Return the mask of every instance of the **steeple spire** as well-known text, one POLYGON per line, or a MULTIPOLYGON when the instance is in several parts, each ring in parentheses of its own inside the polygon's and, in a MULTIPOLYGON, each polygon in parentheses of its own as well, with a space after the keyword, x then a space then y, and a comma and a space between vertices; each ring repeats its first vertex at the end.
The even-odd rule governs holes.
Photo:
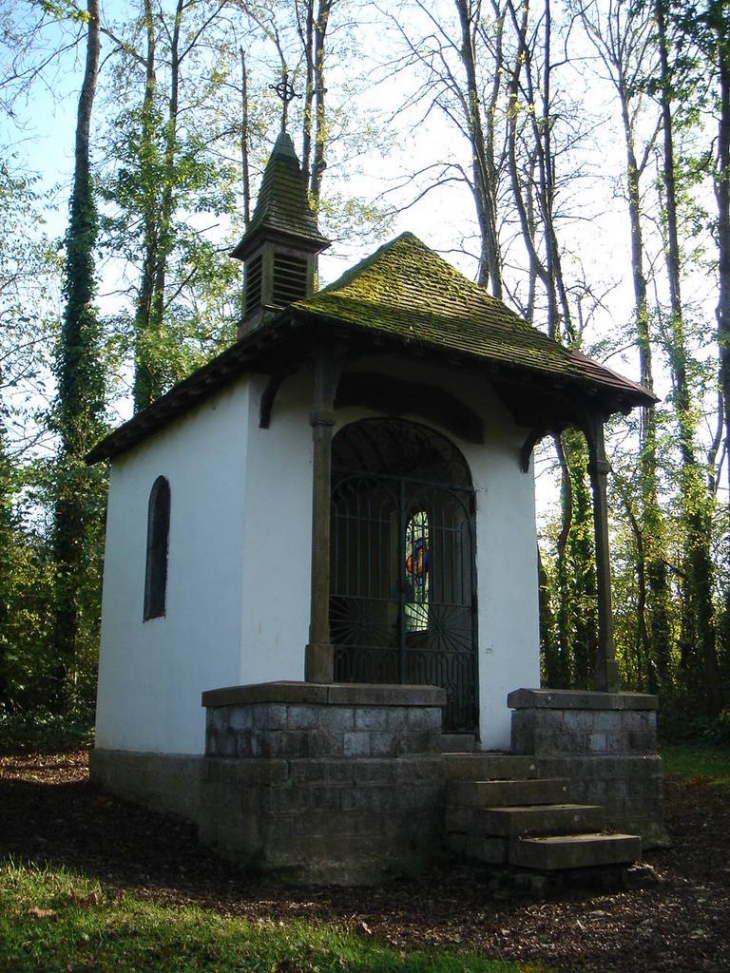
MULTIPOLYGON (((230 255, 244 262, 244 313, 239 329, 239 337, 262 324, 266 309, 282 308, 313 293, 317 270, 317 255, 331 244, 320 232, 316 218, 309 205, 306 182, 290 136, 282 128, 265 169, 256 206, 248 228, 242 239, 230 255)), ((286 122, 286 107, 294 95, 286 77, 279 87, 284 105, 283 122, 286 122)))

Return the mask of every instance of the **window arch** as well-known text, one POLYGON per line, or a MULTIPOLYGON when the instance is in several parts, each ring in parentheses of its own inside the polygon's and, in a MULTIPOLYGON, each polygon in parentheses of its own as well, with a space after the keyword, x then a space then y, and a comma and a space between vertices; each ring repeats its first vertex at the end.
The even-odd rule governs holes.
POLYGON ((165 615, 168 556, 168 549, 170 514, 170 485, 165 477, 159 476, 154 483, 150 493, 148 510, 145 589, 144 604, 144 621, 165 615))

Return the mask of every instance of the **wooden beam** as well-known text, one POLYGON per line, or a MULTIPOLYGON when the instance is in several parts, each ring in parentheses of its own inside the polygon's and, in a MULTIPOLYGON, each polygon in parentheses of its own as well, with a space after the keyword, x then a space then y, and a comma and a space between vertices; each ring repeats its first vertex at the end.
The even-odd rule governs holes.
POLYGON ((339 370, 332 346, 322 346, 315 352, 313 406, 310 418, 313 437, 312 568, 309 642, 305 651, 305 682, 330 683, 334 681, 334 649, 330 639, 329 614, 330 582, 330 504, 331 482, 331 445, 335 421, 334 400, 338 382, 339 370))

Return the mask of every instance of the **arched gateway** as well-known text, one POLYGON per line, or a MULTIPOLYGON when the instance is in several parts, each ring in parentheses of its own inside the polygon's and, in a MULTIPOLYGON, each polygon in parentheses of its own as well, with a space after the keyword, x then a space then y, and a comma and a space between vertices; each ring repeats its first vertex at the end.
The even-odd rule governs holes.
POLYGON ((330 628, 335 654, 335 680, 365 683, 433 684, 448 691, 443 728, 451 732, 475 731, 478 723, 477 684, 476 574, 474 556, 474 493, 468 466, 461 452, 444 436, 420 424, 393 419, 368 419, 345 426, 332 440, 330 628))

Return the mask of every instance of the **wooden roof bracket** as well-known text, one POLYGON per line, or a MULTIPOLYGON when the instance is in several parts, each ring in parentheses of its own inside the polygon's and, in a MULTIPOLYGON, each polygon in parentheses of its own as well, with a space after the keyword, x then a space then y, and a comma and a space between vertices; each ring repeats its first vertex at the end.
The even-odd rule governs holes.
POLYGON ((279 390, 285 379, 297 371, 297 366, 290 366, 281 369, 271 375, 261 398, 259 426, 262 429, 269 429, 274 402, 279 390))
POLYGON ((556 431, 551 429, 543 427, 535 427, 529 433, 519 450, 519 465, 522 473, 528 473, 530 470, 530 462, 533 451, 538 442, 551 432, 556 431))

